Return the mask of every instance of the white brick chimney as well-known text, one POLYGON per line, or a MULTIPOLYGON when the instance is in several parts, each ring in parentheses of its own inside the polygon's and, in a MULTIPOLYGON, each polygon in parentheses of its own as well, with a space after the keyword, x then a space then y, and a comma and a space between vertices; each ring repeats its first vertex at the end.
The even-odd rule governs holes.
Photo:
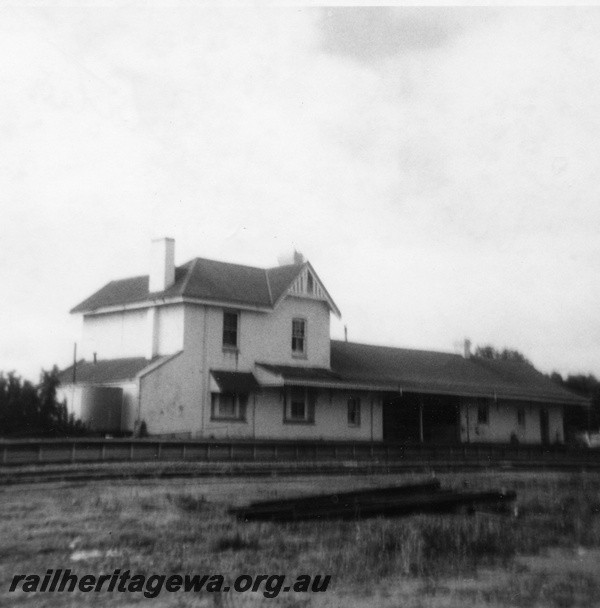
POLYGON ((151 260, 149 278, 149 292, 151 293, 164 291, 175 282, 175 266, 174 262, 175 244, 174 238, 166 238, 154 239, 151 243, 151 260))

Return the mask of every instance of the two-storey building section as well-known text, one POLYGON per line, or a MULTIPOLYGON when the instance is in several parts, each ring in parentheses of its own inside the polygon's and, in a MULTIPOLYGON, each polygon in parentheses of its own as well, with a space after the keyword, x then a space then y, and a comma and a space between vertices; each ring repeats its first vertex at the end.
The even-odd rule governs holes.
POLYGON ((563 407, 587 402, 555 385, 530 366, 509 362, 477 360, 469 356, 350 343, 330 340, 330 317, 341 313, 311 264, 296 253, 288 263, 267 269, 196 258, 176 267, 174 240, 165 238, 152 241, 150 274, 110 282, 71 310, 82 317, 81 359, 61 374, 60 397, 66 399, 69 409, 97 430, 132 433, 143 425, 149 434, 188 437, 224 437, 286 439, 333 439, 358 441, 563 442, 563 407))

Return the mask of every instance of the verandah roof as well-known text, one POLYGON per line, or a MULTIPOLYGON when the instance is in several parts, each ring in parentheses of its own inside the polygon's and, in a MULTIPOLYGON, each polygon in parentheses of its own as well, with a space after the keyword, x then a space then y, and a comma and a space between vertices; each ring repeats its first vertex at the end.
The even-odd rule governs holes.
POLYGON ((256 379, 252 373, 211 370, 211 373, 221 392, 228 393, 247 393, 255 391, 260 388, 256 379))
POLYGON ((559 386, 529 365, 520 362, 466 358, 456 354, 369 345, 331 340, 331 369, 275 365, 260 363, 259 367, 280 378, 283 385, 311 385, 344 389, 361 389, 383 391, 423 393, 543 402, 585 406, 589 401, 559 386))
MULTIPOLYGON (((467 359, 455 354, 376 346, 337 341, 331 341, 331 369, 301 366, 285 366, 257 362, 257 371, 264 370, 277 382, 269 385, 292 385, 317 386, 352 390, 357 389, 384 391, 397 391, 531 401, 583 406, 590 405, 588 400, 562 388, 529 365, 517 362, 489 360, 476 358, 467 359)), ((132 358, 101 360, 95 363, 82 361, 77 364, 76 373, 77 383, 98 384, 133 380, 142 373, 151 373, 154 368, 170 357, 159 357, 154 359, 132 358)), ((252 372, 234 372, 226 370, 210 370, 220 390, 226 392, 251 392, 260 388, 260 383, 252 372)), ((60 373, 60 379, 63 384, 71 384, 73 377, 73 366, 60 373)))
POLYGON ((331 341, 331 369, 344 381, 394 387, 398 390, 464 396, 487 397, 578 405, 589 405, 588 400, 560 387, 528 364, 514 361, 490 360, 473 357, 467 358, 456 354, 369 345, 339 341, 331 341))

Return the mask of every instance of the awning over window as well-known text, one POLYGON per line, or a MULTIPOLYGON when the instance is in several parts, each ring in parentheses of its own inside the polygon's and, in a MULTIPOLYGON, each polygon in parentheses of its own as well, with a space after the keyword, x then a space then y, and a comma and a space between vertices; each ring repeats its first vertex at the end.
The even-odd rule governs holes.
POLYGON ((220 392, 227 393, 247 393, 255 391, 259 388, 259 384, 253 374, 249 372, 238 372, 211 370, 211 374, 220 392))

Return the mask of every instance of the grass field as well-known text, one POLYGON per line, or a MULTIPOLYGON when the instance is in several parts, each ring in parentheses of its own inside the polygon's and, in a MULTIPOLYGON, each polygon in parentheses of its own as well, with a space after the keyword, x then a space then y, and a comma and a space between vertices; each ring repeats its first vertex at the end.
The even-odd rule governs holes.
POLYGON ((376 518, 358 522, 240 523, 227 513, 227 508, 254 500, 404 483, 425 478, 417 475, 396 475, 299 478, 108 481, 7 486, 0 488, 0 606, 131 606, 149 602, 157 606, 357 606, 375 606, 384 608, 500 606, 537 607, 600 606, 600 474, 490 472, 438 475, 444 486, 474 489, 507 488, 517 490, 519 514, 517 518, 490 514, 417 516, 392 519, 376 518), (45 575, 47 570, 68 569, 77 576, 111 574, 117 569, 138 574, 222 574, 229 584, 240 574, 286 575, 288 581, 300 575, 332 575, 326 593, 280 593, 273 598, 264 597, 264 586, 258 592, 200 593, 169 592, 163 587, 157 597, 148 600, 141 592, 85 592, 61 593, 8 591, 14 574, 45 575))

